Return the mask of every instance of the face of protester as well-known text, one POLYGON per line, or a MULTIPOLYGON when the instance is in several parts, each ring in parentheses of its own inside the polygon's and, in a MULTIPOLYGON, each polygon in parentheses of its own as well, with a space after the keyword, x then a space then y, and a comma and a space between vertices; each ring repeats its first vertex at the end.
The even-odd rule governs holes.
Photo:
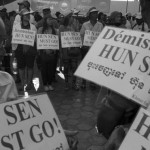
POLYGON ((137 19, 136 17, 136 22, 138 25, 142 24, 143 20, 144 19, 137 19))
POLYGON ((50 9, 46 9, 44 10, 43 11, 43 15, 44 17, 51 14, 51 13, 50 9))
POLYGON ((98 16, 98 12, 96 10, 95 12, 91 12, 90 15, 90 20, 97 20, 98 16))
POLYGON ((25 14, 27 15, 23 15, 23 21, 28 22, 30 22, 30 14, 25 14))
POLYGON ((74 21, 74 19, 71 15, 69 18, 69 24, 72 24, 74 21))

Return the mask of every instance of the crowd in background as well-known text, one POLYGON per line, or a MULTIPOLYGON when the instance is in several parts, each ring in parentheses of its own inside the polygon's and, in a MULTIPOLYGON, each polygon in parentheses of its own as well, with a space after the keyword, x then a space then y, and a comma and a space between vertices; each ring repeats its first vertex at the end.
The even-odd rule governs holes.
POLYGON ((60 44, 60 50, 37 50, 35 42, 33 47, 25 45, 18 44, 11 44, 12 35, 14 26, 18 28, 35 30, 37 34, 52 34, 60 36, 62 31, 63 32, 71 31, 76 32, 80 32, 82 40, 84 39, 84 35, 86 30, 101 32, 105 26, 113 26, 117 27, 124 28, 149 32, 149 28, 142 18, 142 15, 139 13, 132 15, 131 13, 127 13, 124 15, 120 12, 116 11, 112 12, 109 16, 100 11, 93 7, 88 11, 86 16, 80 14, 80 11, 74 9, 69 12, 70 13, 64 14, 57 12, 53 15, 49 7, 43 8, 42 13, 36 11, 32 11, 30 7, 30 3, 28 1, 24 1, 18 4, 19 12, 13 11, 8 13, 6 8, 0 9, 0 15, 5 25, 6 29, 7 36, 5 42, 5 53, 0 67, 8 73, 12 74, 11 59, 12 54, 17 59, 18 71, 16 82, 21 82, 22 86, 19 90, 23 90, 25 84, 27 84, 26 90, 32 90, 32 80, 35 62, 36 62, 41 73, 44 87, 45 91, 54 90, 53 83, 56 82, 56 74, 60 71, 57 71, 58 65, 60 70, 64 74, 65 80, 65 90, 70 88, 69 78, 71 78, 71 87, 78 91, 81 88, 86 88, 86 82, 84 79, 80 85, 76 78, 73 74, 84 57, 90 48, 91 47, 86 46, 69 48, 62 48, 61 43, 60 44))

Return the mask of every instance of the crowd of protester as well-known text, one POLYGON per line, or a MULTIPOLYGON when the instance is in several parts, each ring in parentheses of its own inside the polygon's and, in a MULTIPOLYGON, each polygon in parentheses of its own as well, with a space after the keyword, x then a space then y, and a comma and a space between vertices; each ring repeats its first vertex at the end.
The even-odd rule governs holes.
POLYGON ((37 11, 31 11, 30 4, 28 1, 23 1, 22 3, 18 3, 19 9, 18 13, 14 11, 8 13, 6 8, 4 8, 0 11, 0 15, 6 27, 6 33, 7 35, 5 45, 5 50, 6 52, 1 64, 1 68, 3 66, 4 70, 12 74, 11 61, 11 54, 13 53, 17 59, 18 69, 18 75, 16 79, 16 83, 21 81, 22 87, 20 90, 23 90, 25 84, 27 84, 26 90, 32 89, 32 80, 34 68, 34 63, 36 61, 40 70, 45 91, 54 90, 52 83, 56 81, 56 75, 57 71, 56 69, 59 65, 61 72, 63 67, 63 72, 65 79, 65 88, 67 89, 71 88, 68 81, 71 75, 72 86, 75 90, 79 90, 79 88, 86 88, 86 82, 87 81, 83 80, 81 86, 76 78, 73 74, 77 68, 79 64, 86 54, 91 47, 85 46, 74 48, 62 48, 61 43, 59 51, 55 50, 36 50, 36 43, 33 47, 17 44, 11 44, 11 42, 13 27, 17 25, 17 28, 27 29, 31 29, 35 31, 39 34, 48 34, 61 35, 61 32, 67 31, 80 32, 82 40, 84 39, 84 35, 86 30, 101 32, 104 26, 113 26, 117 27, 143 31, 148 32, 149 30, 147 24, 144 22, 140 13, 133 15, 130 12, 124 15, 120 12, 116 11, 113 12, 108 16, 102 12, 98 11, 94 6, 88 11, 86 16, 80 15, 78 10, 74 9, 67 14, 63 14, 59 12, 52 14, 50 8, 46 7, 42 9, 42 15, 37 11), (74 55, 70 53, 74 51, 74 55))
MULTIPOLYGON (((12 74, 12 57, 16 57, 17 61, 18 76, 15 79, 16 82, 21 82, 21 88, 18 90, 24 90, 24 86, 27 85, 26 90, 32 90, 32 81, 34 70, 34 64, 37 63, 38 68, 41 74, 45 92, 54 90, 53 84, 56 82, 56 74, 60 71, 64 74, 65 82, 64 82, 66 91, 70 88, 77 90, 81 88, 85 89, 87 85, 85 80, 82 80, 81 86, 78 82, 78 78, 73 75, 78 66, 89 50, 91 48, 88 46, 66 48, 63 48, 60 41, 60 46, 59 50, 46 49, 44 50, 37 50, 36 43, 32 46, 11 43, 14 27, 19 29, 23 29, 34 30, 38 34, 49 34, 58 35, 61 40, 61 32, 80 32, 81 38, 83 42, 86 29, 87 30, 97 32, 101 32, 105 26, 110 26, 114 27, 140 31, 144 32, 148 32, 150 31, 147 24, 144 21, 140 12, 133 15, 131 13, 127 13, 124 15, 120 12, 116 11, 112 12, 109 16, 98 10, 94 7, 90 8, 86 16, 81 16, 79 11, 75 9, 71 10, 68 14, 63 14, 57 11, 54 15, 51 11, 50 8, 46 7, 42 9, 42 15, 37 11, 31 11, 30 4, 28 1, 22 1, 24 2, 18 3, 19 9, 18 13, 14 11, 8 13, 6 8, 3 8, 0 12, 0 16, 4 23, 6 28, 6 33, 5 42, 1 42, 0 49, 0 68, 9 73, 12 74), (58 72, 57 67, 60 67, 58 72)), ((139 107, 139 105, 112 91, 109 91, 107 96, 104 99, 98 117, 97 122, 98 132, 103 134, 108 139, 113 130, 117 125, 122 124, 129 124, 133 119, 139 107)))

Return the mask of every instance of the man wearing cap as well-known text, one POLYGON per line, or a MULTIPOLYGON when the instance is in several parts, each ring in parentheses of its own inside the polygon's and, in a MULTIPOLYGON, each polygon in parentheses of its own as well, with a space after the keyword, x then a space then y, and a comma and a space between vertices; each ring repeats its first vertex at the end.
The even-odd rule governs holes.
MULTIPOLYGON (((19 13, 20 14, 16 15, 14 23, 14 25, 20 22, 21 21, 20 16, 20 15, 24 9, 29 10, 27 11, 31 11, 30 6, 30 2, 29 4, 28 0, 23 0, 23 1, 18 3, 19 7, 19 13)), ((30 15, 30 23, 35 24, 35 20, 33 15, 31 13, 30 15)))
POLYGON ((134 30, 146 32, 150 31, 149 30, 148 26, 144 21, 142 17, 141 13, 137 13, 136 18, 136 24, 132 27, 133 29, 134 30))
MULTIPOLYGON (((97 32, 101 32, 103 28, 103 27, 102 23, 101 23, 97 21, 98 17, 98 11, 95 7, 91 7, 93 8, 89 9, 88 15, 89 17, 89 21, 85 22, 82 26, 80 32, 82 40, 83 42, 84 38, 85 32, 87 30, 97 32)), ((81 51, 82 57, 83 59, 84 57, 88 51, 90 47, 86 46, 83 46, 81 51)), ((83 88, 85 88, 85 80, 83 80, 82 85, 83 88)))

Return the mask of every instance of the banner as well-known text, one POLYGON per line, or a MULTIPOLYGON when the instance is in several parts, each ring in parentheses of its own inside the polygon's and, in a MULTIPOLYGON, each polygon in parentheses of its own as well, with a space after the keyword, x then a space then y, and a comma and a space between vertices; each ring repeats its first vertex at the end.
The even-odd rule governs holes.
POLYGON ((68 150, 69 148, 65 135, 57 116, 47 95, 43 94, 44 95, 39 95, 27 98, 28 99, 21 99, 14 101, 5 103, 0 105, 0 118, 1 120, 0 125, 1 129, 0 136, 1 140, 0 147, 1 150, 9 150, 7 149, 16 150, 53 150, 59 149, 68 150))
POLYGON ((101 32, 96 32, 88 30, 85 31, 85 32, 83 44, 85 46, 92 46, 95 41, 99 35, 100 33, 101 32))
POLYGON ((80 65, 75 73, 75 75, 91 81, 95 83, 106 87, 128 98, 133 100, 138 103, 144 106, 148 106, 150 102, 150 46, 150 42, 149 33, 135 31, 118 28, 109 27, 105 27, 93 45, 80 65))
POLYGON ((61 32, 61 40, 62 48, 75 47, 81 47, 82 46, 82 42, 80 34, 80 32, 61 32))
POLYGON ((47 34, 37 34, 37 49, 48 49, 59 50, 59 39, 57 35, 47 34))
POLYGON ((35 34, 36 32, 32 30, 20 29, 14 28, 13 32, 12 43, 15 44, 21 44, 25 45, 34 46, 35 36, 35 34))
POLYGON ((136 118, 127 134, 124 140, 119 149, 120 150, 149 150, 150 148, 150 137, 149 139, 150 135, 150 112, 147 111, 142 108, 141 108, 136 118))

